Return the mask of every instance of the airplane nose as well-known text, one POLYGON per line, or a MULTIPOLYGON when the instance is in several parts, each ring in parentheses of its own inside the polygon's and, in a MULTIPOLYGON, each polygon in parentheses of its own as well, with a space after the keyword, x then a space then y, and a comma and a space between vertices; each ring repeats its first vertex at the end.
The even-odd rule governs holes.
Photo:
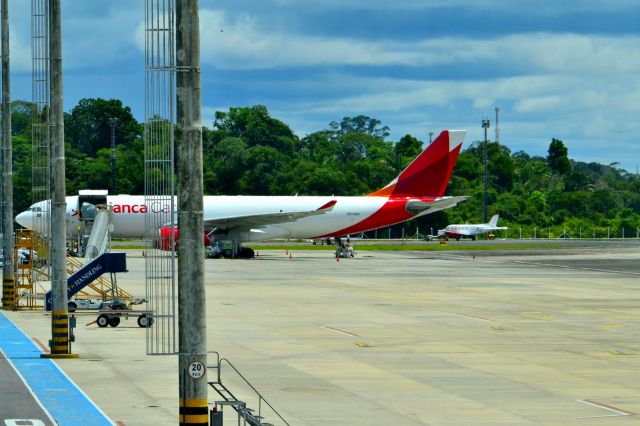
POLYGON ((17 223, 24 227, 29 229, 33 229, 33 220, 32 213, 28 211, 25 211, 17 215, 15 219, 17 223))

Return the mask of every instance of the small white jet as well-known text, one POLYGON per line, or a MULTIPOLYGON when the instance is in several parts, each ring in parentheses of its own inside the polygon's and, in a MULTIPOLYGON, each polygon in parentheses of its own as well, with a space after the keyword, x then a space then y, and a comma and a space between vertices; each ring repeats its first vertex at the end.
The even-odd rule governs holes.
MULTIPOLYGON (((444 196, 454 166, 461 148, 466 131, 445 130, 392 181, 383 188, 365 196, 205 196, 203 202, 205 245, 214 240, 233 240, 239 248, 238 257, 253 257, 253 249, 239 246, 246 242, 267 240, 276 238, 295 239, 310 239, 336 237, 359 233, 395 224, 454 206, 468 198, 467 196, 444 196)), ((172 241, 178 241, 177 229, 164 226, 154 230, 145 230, 145 223, 156 223, 156 221, 145 221, 148 215, 167 214, 170 203, 151 201, 143 195, 107 195, 104 202, 112 208, 112 238, 153 238, 155 248, 171 249, 172 241)), ((49 200, 36 203, 16 217, 16 221, 24 227, 33 229, 43 222, 40 218, 48 213, 49 200)), ((67 232, 69 238, 75 238, 80 228, 79 215, 84 214, 77 195, 66 197, 67 207, 67 232)))
POLYGON ((476 236, 500 230, 509 229, 506 227, 498 227, 497 225, 499 214, 494 214, 488 223, 482 224, 471 224, 457 225, 459 224, 448 225, 445 229, 439 230, 437 237, 440 238, 454 238, 458 241, 462 238, 471 238, 472 240, 476 240, 476 236))

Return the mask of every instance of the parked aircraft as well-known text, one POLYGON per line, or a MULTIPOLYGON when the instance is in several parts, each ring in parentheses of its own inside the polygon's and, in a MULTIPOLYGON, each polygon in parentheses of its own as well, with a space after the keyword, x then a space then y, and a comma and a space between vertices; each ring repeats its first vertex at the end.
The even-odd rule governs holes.
MULTIPOLYGON (((248 242, 278 238, 299 239, 330 238, 359 233, 391 225, 457 205, 469 197, 444 195, 466 131, 445 130, 392 181, 384 187, 365 196, 204 196, 204 216, 205 230, 211 240, 234 240, 239 248, 238 257, 253 257, 253 250, 239 245, 248 242)), ((141 195, 105 195, 107 204, 112 208, 112 238, 145 238, 145 216, 161 213, 166 214, 169 205, 147 200, 141 195)), ((77 237, 83 206, 79 206, 79 196, 67 196, 67 231, 70 238, 77 237)), ((33 205, 26 211, 19 214, 15 220, 22 226, 32 228, 42 222, 33 218, 48 211, 49 201, 43 201, 33 205)), ((164 248, 171 248, 171 233, 177 240, 177 230, 166 227, 148 231, 146 235, 155 235, 155 245, 164 248)))
POLYGON ((489 223, 481 224, 448 225, 445 229, 439 231, 437 237, 439 238, 443 237, 450 238, 454 238, 459 241, 462 238, 470 238, 475 241, 477 235, 485 234, 499 230, 509 229, 506 227, 498 227, 497 225, 499 214, 494 214, 490 220, 489 223))

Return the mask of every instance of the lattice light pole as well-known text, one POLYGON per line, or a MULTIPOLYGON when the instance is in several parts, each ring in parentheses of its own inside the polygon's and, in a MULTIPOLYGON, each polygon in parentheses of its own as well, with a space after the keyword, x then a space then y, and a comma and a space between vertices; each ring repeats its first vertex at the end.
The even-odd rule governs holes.
POLYGON ((483 181, 484 185, 483 198, 483 215, 484 223, 488 223, 488 145, 487 132, 490 125, 490 120, 486 119, 482 119, 482 127, 484 130, 484 143, 483 156, 484 172, 483 181))

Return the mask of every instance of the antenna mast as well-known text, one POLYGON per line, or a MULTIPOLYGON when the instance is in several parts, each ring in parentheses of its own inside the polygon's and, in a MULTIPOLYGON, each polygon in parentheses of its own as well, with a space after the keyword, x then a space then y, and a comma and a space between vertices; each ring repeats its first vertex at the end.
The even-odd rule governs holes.
POLYGON ((495 107, 495 142, 499 144, 500 140, 499 125, 499 113, 500 109, 499 107, 495 107))

